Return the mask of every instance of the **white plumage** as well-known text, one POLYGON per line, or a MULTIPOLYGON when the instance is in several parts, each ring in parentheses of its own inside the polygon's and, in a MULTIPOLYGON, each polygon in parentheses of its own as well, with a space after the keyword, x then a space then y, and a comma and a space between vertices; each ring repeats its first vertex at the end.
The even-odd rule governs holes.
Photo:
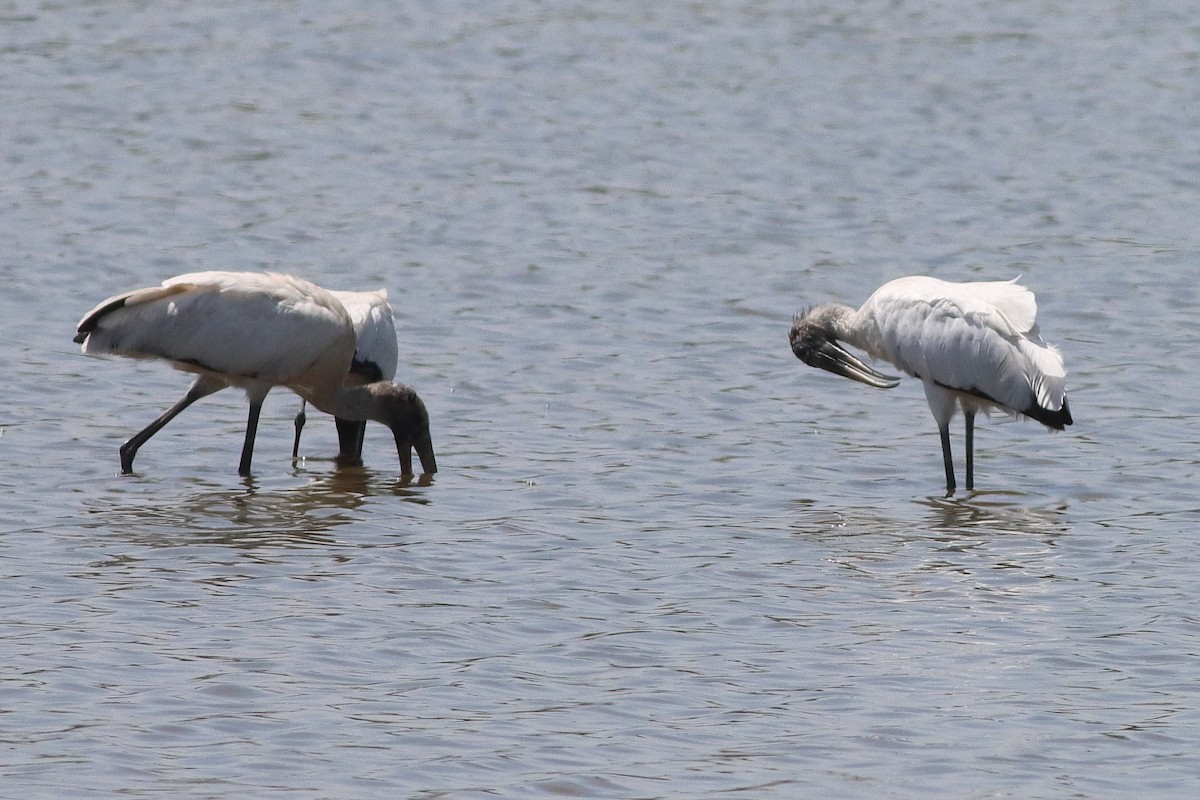
MULTIPOLYGON (((388 301, 385 288, 375 291, 360 292, 330 290, 348 313, 354 328, 356 344, 351 367, 346 379, 347 385, 358 385, 380 380, 393 380, 397 369, 398 350, 393 311, 388 301)), ((335 418, 339 439, 339 460, 345 463, 360 463, 366 424, 363 420, 347 420, 335 418)), ((292 458, 298 457, 301 432, 306 421, 304 400, 294 420, 295 434, 292 458)))
POLYGON ((956 283, 916 275, 894 280, 877 289, 858 310, 837 303, 816 306, 795 319, 789 336, 794 354, 807 363, 878 388, 893 388, 899 380, 882 375, 840 347, 837 342, 846 342, 922 381, 941 438, 948 494, 956 489, 947 425, 960 407, 966 420, 966 488, 973 489, 973 432, 975 412, 996 409, 1027 416, 1057 430, 1073 423, 1065 392, 1065 370, 1060 352, 1041 339, 1036 322, 1036 303, 1033 293, 1015 281, 956 283))
POLYGON ((196 400, 232 385, 246 391, 251 408, 238 472, 249 474, 256 428, 263 400, 273 386, 287 386, 322 411, 350 420, 376 420, 392 429, 404 474, 411 474, 411 449, 416 448, 425 473, 437 472, 425 407, 412 388, 380 380, 360 386, 345 386, 355 350, 355 332, 350 316, 334 294, 307 281, 285 275, 229 272, 205 272, 176 276, 157 286, 128 292, 103 301, 81 319, 75 339, 90 354, 108 353, 138 358, 163 358, 175 367, 199 376, 182 399, 121 447, 122 470, 130 473, 137 450, 170 420, 196 400))

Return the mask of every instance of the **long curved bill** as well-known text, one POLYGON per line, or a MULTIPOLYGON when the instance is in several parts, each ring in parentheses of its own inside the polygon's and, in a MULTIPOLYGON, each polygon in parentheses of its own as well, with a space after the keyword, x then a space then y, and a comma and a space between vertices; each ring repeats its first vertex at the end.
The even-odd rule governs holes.
POLYGON ((881 373, 846 350, 835 341, 825 339, 808 348, 794 351, 799 358, 811 366, 820 368, 840 376, 848 378, 875 388, 895 388, 901 382, 898 378, 881 373))
POLYGON ((432 474, 437 472, 436 460, 430 438, 425 438, 416 442, 412 442, 401 436, 395 436, 402 475, 412 475, 412 450, 416 449, 421 465, 423 474, 432 474))
POLYGON ((427 438, 422 441, 418 442, 414 445, 421 463, 423 473, 429 475, 433 474, 437 472, 437 466, 432 444, 430 439, 427 438))

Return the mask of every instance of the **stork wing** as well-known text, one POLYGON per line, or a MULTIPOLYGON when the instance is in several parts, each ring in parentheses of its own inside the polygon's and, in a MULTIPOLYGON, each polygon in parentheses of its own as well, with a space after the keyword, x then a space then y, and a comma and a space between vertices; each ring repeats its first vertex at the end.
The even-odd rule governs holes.
POLYGON ((393 310, 387 300, 387 291, 382 290, 365 292, 332 291, 347 310, 353 323, 357 340, 354 360, 356 367, 360 366, 366 374, 376 373, 375 379, 393 380, 396 373, 398 349, 393 310))
POLYGON ((160 286, 119 295, 98 305, 79 325, 85 352, 168 359, 186 368, 199 367, 232 377, 254 378, 285 384, 316 361, 342 349, 348 370, 352 353, 351 329, 346 311, 328 292, 298 279, 275 275, 209 272, 178 276, 160 286))
POLYGON ((1015 412, 1025 413, 1032 405, 1055 411, 1062 408, 1066 374, 1060 352, 1043 342, 1037 332, 1035 299, 1031 291, 1013 282, 950 283, 929 278, 909 278, 891 282, 872 295, 864 307, 876 320, 886 357, 901 370, 944 387, 983 396, 1015 412))

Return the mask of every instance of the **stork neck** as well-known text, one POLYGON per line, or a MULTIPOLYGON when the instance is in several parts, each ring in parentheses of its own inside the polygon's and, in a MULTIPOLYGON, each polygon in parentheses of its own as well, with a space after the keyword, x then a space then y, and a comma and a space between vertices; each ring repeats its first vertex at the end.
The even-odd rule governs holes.
POLYGON ((327 392, 314 391, 301 388, 295 388, 298 394, 322 412, 330 414, 336 417, 351 420, 369 420, 383 422, 380 405, 376 396, 369 388, 370 384, 357 386, 346 386, 327 392))
POLYGON ((843 304, 831 303, 816 307, 809 316, 836 340, 850 345, 866 352, 874 358, 882 357, 882 342, 878 327, 872 315, 843 304))

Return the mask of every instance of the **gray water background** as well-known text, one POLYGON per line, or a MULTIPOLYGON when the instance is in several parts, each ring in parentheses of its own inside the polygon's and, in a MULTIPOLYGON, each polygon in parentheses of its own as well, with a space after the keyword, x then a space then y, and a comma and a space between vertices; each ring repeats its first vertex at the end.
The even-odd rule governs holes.
POLYGON ((1195 3, 827 2, 48 2, 0 2, 0 484, 0 795, 7 797, 353 798, 1194 797, 1200 785, 1200 682, 1197 301, 1200 189, 1200 5, 1195 3), (70 342, 77 319, 102 297, 199 268, 291 271, 333 288, 388 288, 398 315, 400 374, 429 404, 441 471, 429 487, 402 485, 386 430, 368 432, 365 469, 335 469, 333 425, 311 416, 300 463, 288 459, 295 398, 280 390, 267 400, 251 480, 235 475, 246 402, 228 391, 193 407, 142 450, 134 477, 118 474, 117 445, 183 394, 189 378, 159 365, 87 358, 70 342), (936 432, 916 381, 882 393, 804 367, 786 347, 791 314, 815 301, 861 302, 878 284, 908 273, 964 280, 1022 277, 1038 296, 1042 333, 1065 352, 1075 426, 1056 436, 1033 424, 992 419, 977 431, 977 493, 944 498, 936 432))

